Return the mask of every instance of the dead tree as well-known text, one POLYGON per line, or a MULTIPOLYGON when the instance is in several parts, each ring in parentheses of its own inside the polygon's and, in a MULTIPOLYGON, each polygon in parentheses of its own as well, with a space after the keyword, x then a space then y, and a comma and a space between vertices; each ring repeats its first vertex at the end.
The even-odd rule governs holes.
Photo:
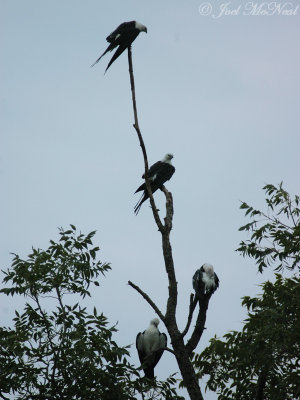
POLYGON ((185 329, 181 332, 177 326, 176 315, 176 311, 178 294, 176 277, 170 239, 170 233, 172 228, 173 212, 173 202, 172 195, 163 185, 162 190, 165 194, 166 202, 166 215, 163 223, 160 217, 156 206, 154 200, 148 176, 148 162, 146 149, 140 129, 138 119, 134 79, 132 63, 132 57, 131 46, 128 49, 128 56, 130 80, 134 115, 134 127, 136 131, 143 154, 145 171, 145 181, 150 200, 153 215, 162 239, 162 245, 165 268, 168 278, 168 296, 167 305, 165 313, 161 312, 152 299, 140 288, 129 280, 128 284, 136 290, 149 304, 163 322, 169 334, 174 353, 182 376, 183 382, 189 394, 191 400, 203 400, 203 398, 198 381, 191 360, 191 356, 198 344, 202 335, 205 326, 206 316, 210 295, 205 296, 199 308, 195 326, 188 340, 184 340, 185 336, 189 331, 194 311, 198 302, 191 293, 188 319, 185 329))

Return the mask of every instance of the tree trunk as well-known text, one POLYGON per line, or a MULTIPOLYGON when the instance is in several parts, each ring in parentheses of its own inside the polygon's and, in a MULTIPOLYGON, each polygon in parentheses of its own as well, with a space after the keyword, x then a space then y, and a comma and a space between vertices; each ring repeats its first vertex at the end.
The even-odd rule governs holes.
POLYGON ((183 380, 185 386, 189 394, 190 400, 203 400, 203 398, 195 372, 187 351, 184 344, 183 339, 176 326, 171 326, 173 327, 168 327, 168 331, 171 337, 172 344, 177 361, 183 380))

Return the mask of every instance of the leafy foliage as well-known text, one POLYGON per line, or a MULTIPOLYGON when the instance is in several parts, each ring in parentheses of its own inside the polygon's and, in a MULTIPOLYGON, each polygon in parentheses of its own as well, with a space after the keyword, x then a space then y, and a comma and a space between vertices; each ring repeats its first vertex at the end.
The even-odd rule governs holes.
POLYGON ((134 400, 137 393, 142 393, 143 399, 179 399, 174 388, 175 378, 171 377, 164 382, 151 382, 139 376, 139 371, 128 362, 129 348, 119 347, 112 337, 116 327, 108 327, 108 322, 103 313, 99 314, 95 307, 91 315, 80 303, 80 299, 90 295, 89 289, 91 284, 100 285, 96 279, 110 269, 109 265, 96 260, 99 248, 92 246, 93 231, 89 235, 77 234, 75 226, 71 225, 71 229, 65 231, 60 229, 60 242, 50 241, 50 246, 47 250, 33 249, 27 260, 23 260, 15 254, 11 269, 5 272, 4 283, 11 285, 0 290, 1 293, 13 296, 17 294, 25 296, 28 300, 22 313, 16 312, 13 328, 0 327, 0 397, 5 399, 7 395, 14 395, 16 399, 41 399, 60 400, 64 399, 105 400, 134 400), (67 304, 65 300, 67 294, 72 294, 71 304, 67 304))
POLYGON ((216 391, 219 395, 218 400, 247 400, 260 399, 269 400, 296 399, 300 394, 299 376, 300 358, 300 278, 294 278, 284 279, 277 274, 275 283, 267 282, 263 284, 263 294, 257 298, 243 297, 243 304, 248 310, 248 316, 242 332, 234 331, 224 335, 224 341, 216 338, 211 339, 210 344, 200 355, 195 355, 194 364, 198 370, 199 376, 210 375, 206 386, 211 390, 216 391))
POLYGON ((241 204, 240 208, 246 210, 245 215, 250 217, 251 221, 239 229, 242 231, 248 231, 252 232, 250 240, 242 241, 238 250, 243 256, 248 256, 255 259, 259 272, 262 272, 265 267, 272 266, 276 271, 280 271, 285 268, 291 270, 300 267, 300 199, 298 195, 292 200, 288 192, 284 190, 281 183, 278 187, 269 184, 264 187, 267 196, 266 201, 268 209, 267 213, 255 209, 244 202, 241 204))
MULTIPOLYGON (((201 354, 194 356, 194 365, 198 370, 199 378, 208 375, 207 388, 218 393, 218 400, 292 400, 300 397, 299 371, 300 363, 300 277, 283 278, 280 274, 276 274, 274 283, 267 281, 262 285, 263 293, 258 297, 244 297, 242 304, 248 309, 248 317, 241 332, 233 331, 223 336, 223 340, 216 338, 211 339, 210 344, 201 354)), ((239 252, 254 259, 261 273, 265 267, 271 266, 278 270, 294 270, 299 265, 300 249, 300 220, 299 199, 297 195, 292 202, 289 194, 284 190, 281 183, 277 188, 272 185, 266 185, 264 189, 267 195, 268 215, 244 203, 241 206, 251 218, 251 222, 241 227, 240 230, 252 231, 252 235, 250 240, 240 243, 239 252)))

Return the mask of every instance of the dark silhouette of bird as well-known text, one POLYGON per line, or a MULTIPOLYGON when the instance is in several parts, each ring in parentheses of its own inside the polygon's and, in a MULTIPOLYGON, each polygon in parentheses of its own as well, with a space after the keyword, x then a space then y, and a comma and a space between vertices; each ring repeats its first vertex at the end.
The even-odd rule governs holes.
POLYGON ((200 302, 204 297, 206 295, 210 297, 217 289, 219 286, 219 279, 214 270, 213 266, 206 263, 201 266, 201 268, 196 271, 193 277, 193 287, 196 293, 196 297, 200 302))
POLYGON ((154 378, 154 369, 161 357, 167 344, 167 337, 165 333, 160 333, 157 327, 160 319, 156 318, 151 320, 149 326, 143 333, 139 332, 136 338, 136 346, 141 364, 144 371, 145 377, 152 379, 154 378))
MULTIPOLYGON (((173 156, 172 154, 167 154, 162 160, 157 162, 151 166, 148 172, 148 175, 152 192, 153 193, 158 189, 162 188, 163 184, 171 178, 175 171, 175 167, 171 163, 173 156)), ((149 197, 146 186, 145 182, 134 192, 136 193, 140 191, 144 191, 143 195, 139 201, 136 205, 134 209, 135 214, 137 215, 144 201, 146 201, 149 197)), ((145 177, 144 173, 142 177, 143 178, 145 177)))
POLYGON ((142 24, 136 21, 128 21, 130 22, 125 22, 119 25, 106 39, 110 44, 105 51, 91 66, 92 67, 99 62, 100 59, 108 52, 114 50, 118 46, 116 51, 110 61, 105 71, 106 72, 113 62, 123 53, 126 48, 130 47, 133 42, 137 37, 139 33, 143 31, 147 33, 147 28, 142 24))

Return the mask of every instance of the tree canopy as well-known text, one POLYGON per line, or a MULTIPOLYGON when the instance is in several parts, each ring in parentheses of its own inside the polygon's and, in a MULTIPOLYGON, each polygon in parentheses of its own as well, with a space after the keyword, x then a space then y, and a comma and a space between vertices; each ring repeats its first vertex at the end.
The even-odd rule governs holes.
POLYGON ((107 318, 94 307, 92 312, 81 306, 83 297, 90 296, 90 284, 100 285, 98 279, 110 269, 109 264, 97 260, 98 247, 93 247, 92 241, 95 231, 86 235, 77 233, 75 226, 71 225, 71 229, 67 230, 60 229, 58 242, 51 240, 48 250, 34 249, 25 261, 16 254, 11 268, 5 271, 4 283, 7 285, 0 291, 9 296, 24 295, 27 300, 23 313, 16 311, 13 328, 0 327, 0 397, 6 399, 9 394, 19 399, 48 399, 52 400, 73 399, 92 400, 107 399, 126 400, 135 399, 137 394, 141 393, 145 399, 154 399, 158 397, 178 399, 174 387, 176 380, 172 377, 163 382, 156 381, 150 384, 146 379, 140 377, 140 371, 127 361, 130 355, 128 347, 119 347, 112 337, 117 328, 109 325, 107 318))
POLYGON ((297 194, 293 199, 290 195, 283 187, 282 183, 277 187, 271 184, 265 185, 264 189, 266 193, 267 212, 258 210, 244 202, 239 207, 245 211, 245 215, 250 217, 251 221, 240 228, 240 231, 245 231, 252 232, 251 238, 245 241, 241 241, 240 246, 237 250, 244 256, 248 256, 254 259, 258 267, 259 272, 262 272, 264 268, 273 267, 276 271, 300 269, 300 199, 297 194))
MULTIPOLYGON (((267 281, 262 286, 262 293, 257 297, 252 298, 248 296, 243 297, 242 305, 247 308, 248 315, 242 331, 232 331, 224 335, 222 340, 216 337, 210 340, 210 345, 200 354, 194 356, 194 365, 198 371, 198 377, 208 375, 207 388, 218 393, 218 400, 288 400, 299 398, 300 394, 299 374, 300 360, 300 281, 297 275, 286 278, 277 273, 274 282, 267 281)), ((240 231, 248 231, 252 232, 250 240, 240 242, 238 252, 255 260, 261 273, 264 268, 272 267, 277 271, 291 271, 299 269, 300 246, 300 222, 299 197, 295 196, 294 201, 280 183, 277 188, 273 185, 265 185, 268 210, 264 212, 255 209, 244 202, 241 206, 251 218, 251 222, 241 227, 240 231)))
POLYGON ((297 399, 300 393, 299 376, 300 361, 299 357, 300 351, 300 279, 295 277, 285 279, 277 273, 275 283, 267 281, 262 286, 263 292, 260 296, 252 298, 244 296, 242 304, 248 309, 248 316, 242 331, 233 331, 224 335, 223 340, 216 338, 211 339, 210 344, 201 354, 195 356, 194 365, 198 368, 199 376, 210 375, 207 384, 208 389, 215 391, 219 394, 218 400, 246 400, 261 399, 268 400, 297 399))

